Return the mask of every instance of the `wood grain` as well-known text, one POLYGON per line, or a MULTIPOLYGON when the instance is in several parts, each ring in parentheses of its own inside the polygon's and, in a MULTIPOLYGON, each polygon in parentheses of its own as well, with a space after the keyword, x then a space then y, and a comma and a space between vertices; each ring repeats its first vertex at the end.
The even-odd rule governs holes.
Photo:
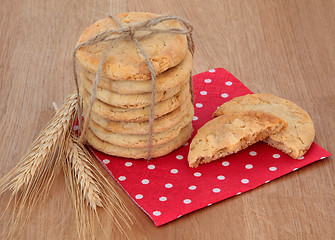
MULTIPOLYGON (((149 0, 72 0, 64 1, 48 0, 1 0, 0 15, 0 152, 0 176, 4 175, 14 167, 42 128, 53 114, 52 101, 59 103, 74 89, 71 66, 71 54, 77 40, 85 27, 111 12, 144 11, 176 15, 186 18, 194 25, 196 50, 193 69, 195 74, 216 67, 224 67, 255 92, 269 92, 294 101, 309 112, 315 124, 316 132, 315 142, 334 154, 335 117, 335 2, 331 0, 244 0, 210 1, 190 0, 186 1, 170 0, 159 1, 149 0)), ((335 169, 334 158, 330 157, 254 190, 185 216, 159 228, 119 189, 120 195, 135 217, 136 221, 131 230, 126 230, 130 239, 332 239, 335 235, 335 169)), ((22 239, 77 239, 73 210, 65 190, 63 177, 59 175, 54 185, 48 201, 37 209, 24 232, 22 239)), ((101 233, 99 239, 124 239, 125 237, 113 228, 108 222, 103 222, 107 236, 101 233)), ((4 210, 10 193, 0 195, 0 213, 4 210)), ((0 224, 0 229, 5 229, 10 213, 6 213, 0 224)))

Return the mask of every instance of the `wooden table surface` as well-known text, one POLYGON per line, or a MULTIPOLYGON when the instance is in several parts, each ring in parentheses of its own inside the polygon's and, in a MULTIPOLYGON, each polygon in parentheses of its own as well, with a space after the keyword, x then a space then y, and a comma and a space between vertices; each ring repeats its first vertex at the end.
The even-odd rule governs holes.
MULTIPOLYGON (((316 132, 315 142, 335 154, 334 140, 335 132, 335 0, 236 0, 214 1, 192 0, 185 1, 171 0, 158 1, 150 0, 70 0, 66 1, 52 0, 0 0, 0 154, 0 177, 4 175, 13 168, 54 112, 52 102, 60 103, 74 88, 71 65, 71 54, 78 38, 87 26, 111 13, 131 11, 144 11, 181 16, 193 23, 196 48, 193 72, 198 73, 217 67, 224 67, 255 92, 269 92, 291 100, 307 110, 314 121, 316 132)), ((249 192, 187 215, 162 227, 155 227, 152 221, 118 187, 118 192, 135 217, 134 226, 126 231, 130 239, 335 239, 335 169, 334 158, 330 157, 299 170, 249 192)), ((23 234, 21 239, 77 239, 74 214, 69 197, 66 192, 63 178, 61 174, 55 182, 48 200, 35 211, 23 234)), ((109 239, 125 239, 124 235, 114 229, 110 222, 104 221, 103 225, 109 239)), ((9 196, 8 191, 0 196, 0 213, 5 209, 9 196)), ((0 229, 4 229, 11 214, 6 213, 0 224, 0 229)), ((101 233, 97 239, 105 239, 101 233)))

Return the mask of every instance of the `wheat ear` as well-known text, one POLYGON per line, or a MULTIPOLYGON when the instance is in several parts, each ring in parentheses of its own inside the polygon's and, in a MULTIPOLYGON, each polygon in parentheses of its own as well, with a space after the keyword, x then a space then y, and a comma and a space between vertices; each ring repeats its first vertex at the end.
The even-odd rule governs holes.
POLYGON ((100 170, 97 162, 91 155, 84 145, 80 144, 77 137, 72 130, 73 123, 77 115, 77 94, 73 93, 67 98, 62 106, 42 131, 38 138, 34 142, 31 148, 24 156, 15 168, 0 180, 0 194, 7 190, 13 191, 6 209, 8 208, 11 202, 14 202, 14 213, 8 223, 9 227, 7 239, 11 239, 18 238, 22 232, 26 223, 39 200, 45 200, 55 177, 61 168, 63 169, 65 178, 70 195, 74 205, 77 222, 77 228, 79 235, 85 239, 88 235, 90 239, 94 239, 94 223, 96 219, 100 223, 96 208, 101 207, 105 210, 115 223, 118 228, 124 233, 120 220, 130 227, 129 223, 132 223, 131 215, 116 192, 112 183, 104 177, 100 170))
POLYGON ((120 220, 130 227, 129 223, 132 222, 130 215, 131 215, 115 191, 114 187, 109 180, 105 178, 99 169, 98 164, 96 159, 94 159, 85 146, 80 143, 76 135, 72 131, 67 140, 66 159, 63 163, 63 169, 67 185, 76 213, 77 230, 81 239, 86 239, 89 235, 89 239, 94 239, 94 229, 93 229, 95 221, 100 222, 96 209, 97 206, 104 209, 115 223, 119 230, 125 233, 120 222, 120 220))
POLYGON ((51 120, 45 127, 32 145, 30 149, 24 156, 14 169, 0 180, 0 194, 7 190, 12 190, 9 202, 6 209, 7 209, 11 202, 14 202, 14 213, 11 218, 11 224, 9 228, 7 238, 13 239, 15 235, 20 235, 24 228, 25 224, 34 208, 39 200, 45 200, 50 190, 53 180, 61 168, 61 159, 63 158, 64 142, 66 139, 67 132, 71 129, 76 112, 76 93, 72 93, 65 101, 61 108, 56 113, 51 120))

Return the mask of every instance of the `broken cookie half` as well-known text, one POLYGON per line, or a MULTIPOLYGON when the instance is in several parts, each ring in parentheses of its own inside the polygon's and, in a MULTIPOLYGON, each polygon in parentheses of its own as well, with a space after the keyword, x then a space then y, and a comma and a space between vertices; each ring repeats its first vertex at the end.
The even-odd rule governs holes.
POLYGON ((289 155, 291 157, 297 159, 302 157, 310 147, 314 139, 315 133, 313 122, 308 113, 291 101, 266 93, 258 93, 256 94, 250 94, 234 98, 220 106, 213 114, 213 118, 220 116, 224 116, 232 114, 239 114, 242 112, 253 110, 260 111, 272 114, 287 120, 288 125, 286 129, 270 136, 263 140, 273 147, 278 149, 289 155))
POLYGON ((268 113, 260 111, 245 111, 245 112, 226 114, 224 116, 220 116, 208 122, 200 128, 191 143, 188 158, 189 167, 196 167, 200 164, 207 163, 236 152, 246 148, 250 145, 256 142, 264 139, 268 136, 279 132, 287 127, 287 123, 284 119, 268 113))

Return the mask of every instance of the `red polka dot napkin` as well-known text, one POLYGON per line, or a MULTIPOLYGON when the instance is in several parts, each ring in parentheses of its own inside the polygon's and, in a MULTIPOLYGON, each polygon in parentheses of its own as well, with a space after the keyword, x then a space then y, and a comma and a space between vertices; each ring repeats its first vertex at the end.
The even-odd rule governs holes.
MULTIPOLYGON (((166 156, 154 159, 150 161, 119 158, 106 155, 93 149, 92 152, 132 199, 154 222, 158 226, 162 225, 194 211, 255 188, 259 186, 311 163, 332 155, 314 143, 302 159, 296 160, 273 148, 263 143, 257 143, 240 152, 205 165, 201 165, 195 169, 188 167, 187 158, 189 143, 166 156)), ((235 97, 247 94, 252 92, 231 74, 224 69, 218 68, 194 76, 194 95, 195 115, 193 121, 195 130, 193 136, 202 125, 211 119, 212 113, 223 103, 235 97)))

